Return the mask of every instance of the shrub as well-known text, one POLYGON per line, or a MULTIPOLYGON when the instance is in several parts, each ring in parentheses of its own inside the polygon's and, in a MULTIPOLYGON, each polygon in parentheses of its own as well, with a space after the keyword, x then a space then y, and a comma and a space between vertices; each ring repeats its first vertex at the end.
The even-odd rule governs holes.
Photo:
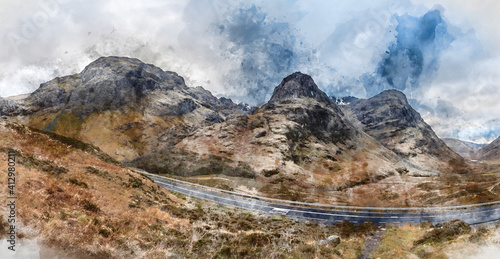
POLYGON ((230 246, 225 246, 217 252, 214 256, 213 258, 215 259, 230 258, 233 253, 233 252, 230 246))
POLYGON ((50 132, 45 131, 30 127, 29 128, 31 131, 46 135, 53 139, 65 144, 84 151, 94 154, 104 161, 112 164, 120 166, 122 164, 111 157, 99 149, 99 148, 87 143, 80 141, 76 139, 67 137, 50 132))
POLYGON ((20 157, 19 158, 19 164, 21 164, 29 168, 33 167, 39 170, 52 175, 57 176, 70 172, 67 168, 59 166, 57 166, 54 162, 47 160, 38 159, 31 155, 27 156, 24 155, 19 152, 16 152, 16 156, 20 157))
POLYGON ((315 254, 316 250, 316 247, 311 245, 303 244, 299 246, 299 251, 304 254, 308 254, 310 255, 315 254))
POLYGON ((69 182, 73 184, 84 188, 88 188, 88 187, 87 183, 86 183, 82 181, 77 180, 79 179, 73 178, 69 178, 69 182))
POLYGON ((134 188, 138 188, 142 187, 143 183, 141 179, 134 177, 133 176, 129 174, 129 185, 134 188))
POLYGON ((94 167, 90 166, 89 166, 85 168, 86 172, 92 174, 97 175, 101 177, 109 180, 111 178, 108 172, 106 171, 102 171, 94 167))
POLYGON ((452 240, 461 235, 470 233, 471 229, 469 225, 461 220, 455 219, 442 225, 441 227, 437 227, 430 231, 425 234, 424 237, 414 242, 415 245, 425 244, 442 243, 447 241, 452 240))
POLYGON ((365 222, 361 224, 355 224, 351 222, 347 221, 342 221, 344 222, 338 223, 335 226, 340 236, 344 238, 348 238, 352 236, 356 236, 358 237, 366 235, 373 234, 377 228, 375 224, 371 222, 365 222))
POLYGON ((482 226, 481 226, 469 237, 469 241, 473 242, 477 242, 476 243, 481 241, 481 239, 489 233, 489 231, 486 227, 482 226))
POLYGON ((111 234, 111 232, 109 230, 105 229, 99 229, 98 233, 104 237, 106 238, 110 236, 111 234))
POLYGON ((87 200, 85 200, 81 203, 83 203, 83 208, 88 211, 90 211, 96 213, 100 211, 100 208, 95 204, 87 200))
POLYGON ((263 170, 263 173, 265 177, 270 177, 274 175, 279 174, 279 170, 277 169, 272 169, 270 170, 263 170))
POLYGON ((461 174, 466 174, 470 172, 471 170, 463 158, 459 159, 453 158, 454 159, 450 159, 448 163, 451 168, 452 168, 454 173, 461 174))
POLYGON ((255 178, 256 174, 247 163, 237 162, 235 167, 230 165, 236 163, 229 159, 211 154, 206 157, 200 157, 198 154, 181 149, 166 149, 154 154, 141 157, 129 163, 129 165, 139 168, 152 173, 161 174, 168 174, 188 177, 193 176, 213 174, 220 174, 230 176, 249 178, 255 178))
POLYGON ((240 240, 240 244, 243 246, 250 247, 262 247, 267 245, 271 243, 271 236, 267 234, 261 233, 252 233, 248 235, 247 235, 240 240))
POLYGON ((475 194, 481 193, 483 191, 481 187, 477 184, 479 183, 471 183, 467 184, 465 188, 467 192, 475 194))

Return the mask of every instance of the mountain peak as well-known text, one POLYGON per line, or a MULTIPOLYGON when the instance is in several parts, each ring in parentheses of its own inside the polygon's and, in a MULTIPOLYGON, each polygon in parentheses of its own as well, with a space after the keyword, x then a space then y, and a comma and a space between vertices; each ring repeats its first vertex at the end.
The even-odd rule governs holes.
POLYGON ((86 83, 92 80, 119 80, 125 78, 133 81, 139 78, 153 80, 158 85, 167 81, 170 85, 181 87, 185 85, 183 78, 172 72, 164 71, 160 68, 150 64, 147 64, 138 59, 126 57, 108 56, 110 57, 101 57, 91 63, 85 67, 81 74, 82 82, 86 83))
POLYGON ((374 97, 377 97, 386 99, 389 98, 395 98, 400 100, 404 103, 408 104, 407 98, 405 94, 402 92, 398 90, 394 89, 388 89, 390 90, 385 90, 374 97))
POLYGON ((328 96, 321 90, 317 86, 314 81, 309 75, 300 72, 296 72, 283 79, 281 83, 275 89, 271 98, 269 102, 280 102, 284 100, 299 98, 313 98, 321 102, 331 102, 328 96))
POLYGON ((57 110, 63 107, 78 115, 89 114, 96 111, 113 110, 123 107, 137 107, 139 103, 147 97, 151 97, 153 92, 161 92, 165 93, 177 89, 187 89, 183 78, 176 73, 165 71, 153 65, 144 63, 137 58, 119 57, 112 56, 99 58, 88 65, 78 74, 57 78, 43 84, 27 98, 27 102, 38 110, 50 108, 57 110))

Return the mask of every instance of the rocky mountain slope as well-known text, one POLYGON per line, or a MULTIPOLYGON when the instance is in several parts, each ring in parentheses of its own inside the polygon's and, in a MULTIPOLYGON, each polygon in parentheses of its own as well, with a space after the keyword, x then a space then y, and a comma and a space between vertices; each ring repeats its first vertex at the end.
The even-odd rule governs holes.
POLYGON ((465 166, 462 158, 445 144, 433 131, 430 126, 425 123, 418 112, 411 107, 403 93, 396 90, 387 90, 369 99, 360 99, 349 104, 341 107, 353 124, 359 126, 365 132, 374 138, 386 147, 393 151, 410 164, 418 168, 430 171, 440 171, 444 172, 458 170, 465 166))
POLYGON ((478 151, 482 148, 486 146, 487 145, 478 144, 451 138, 442 138, 446 145, 463 157, 469 159, 473 159, 473 158, 478 151))
MULTIPOLYGON (((201 87, 187 87, 181 76, 131 58, 105 57, 92 62, 81 73, 55 79, 44 84, 26 98, 1 100, 0 111, 21 123, 37 129, 55 133, 93 144, 115 159, 148 171, 188 177, 214 174, 234 177, 235 181, 263 195, 278 195, 282 198, 298 199, 302 196, 311 201, 316 201, 311 195, 319 190, 327 196, 332 197, 345 190, 386 180, 403 183, 405 175, 430 176, 442 172, 468 173, 468 168, 463 159, 444 144, 408 103, 403 93, 396 91, 387 91, 367 100, 354 98, 332 99, 319 89, 310 76, 297 72, 287 77, 276 87, 270 100, 261 107, 250 109, 224 98, 217 98, 201 87)), ((395 195, 402 202, 404 197, 395 195)))
POLYGON ((185 85, 183 78, 172 72, 166 72, 157 67, 142 62, 136 59, 120 57, 104 57, 92 62, 81 73, 55 79, 43 84, 37 90, 21 101, 10 101, 0 109, 4 115, 18 115, 23 123, 32 127, 74 138, 96 145, 113 157, 121 161, 128 161, 162 148, 174 145, 198 128, 220 122, 228 115, 248 112, 243 106, 239 106, 225 98, 218 99, 201 87, 191 88, 185 85))
POLYGON ((500 137, 499 137, 491 143, 486 146, 478 151, 477 156, 479 159, 484 160, 493 160, 500 161, 500 137))
MULTIPOLYGON (((152 180, 122 166, 94 146, 69 138, 33 129, 0 118, 0 160, 7 161, 8 151, 14 152, 16 157, 16 248, 17 254, 12 253, 4 246, 0 248, 1 258, 16 258, 29 253, 29 258, 142 258, 146 259, 167 258, 229 258, 237 254, 239 258, 268 258, 272 256, 290 258, 314 258, 331 251, 323 251, 327 246, 307 245, 308 249, 304 249, 305 244, 317 242, 333 235, 341 236, 336 258, 356 258, 362 249, 364 237, 373 231, 374 225, 366 224, 359 228, 349 223, 325 226, 312 222, 297 222, 285 217, 265 215, 235 208, 223 207, 213 203, 189 198, 180 194, 173 194, 157 185, 152 180), (287 249, 283 250, 283 244, 287 245, 287 249), (298 233, 291 233, 291 228, 298 233)), ((10 225, 6 213, 0 213, 0 241, 5 244, 10 225)), ((0 190, 8 191, 8 163, 0 163, 0 190)), ((2 193, 0 200, 4 205, 13 200, 2 193)))
POLYGON ((285 78, 275 90, 269 102, 257 109, 250 115, 239 115, 231 116, 224 122, 202 128, 176 145, 177 149, 189 152, 191 156, 190 160, 180 160, 179 151, 173 153, 169 150, 143 157, 135 161, 138 166, 159 172, 196 172, 200 174, 211 174, 223 172, 214 161, 220 161, 234 168, 246 168, 239 176, 245 175, 250 178, 256 178, 259 182, 269 184, 260 189, 264 192, 280 194, 276 189, 285 184, 291 188, 314 189, 321 186, 327 190, 338 190, 372 182, 397 174, 398 170, 402 167, 397 156, 369 136, 352 125, 345 117, 341 110, 316 85, 310 76, 297 72, 285 78), (157 167, 151 165, 153 161, 169 161, 157 167), (201 169, 198 165, 204 165, 201 169))

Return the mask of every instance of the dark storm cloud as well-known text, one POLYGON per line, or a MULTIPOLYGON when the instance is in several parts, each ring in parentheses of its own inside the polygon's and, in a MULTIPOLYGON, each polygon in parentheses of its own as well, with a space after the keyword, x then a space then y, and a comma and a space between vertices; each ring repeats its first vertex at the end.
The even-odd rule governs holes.
POLYGON ((439 68, 439 62, 441 53, 448 48, 455 39, 452 35, 448 33, 447 24, 442 17, 440 10, 431 10, 421 17, 417 17, 406 14, 401 16, 396 17, 397 22, 397 26, 395 30, 395 42, 392 42, 388 47, 374 74, 371 76, 366 75, 362 77, 366 91, 370 96, 378 93, 386 89, 397 89, 409 93, 420 87, 421 79, 431 79, 433 75, 439 68))

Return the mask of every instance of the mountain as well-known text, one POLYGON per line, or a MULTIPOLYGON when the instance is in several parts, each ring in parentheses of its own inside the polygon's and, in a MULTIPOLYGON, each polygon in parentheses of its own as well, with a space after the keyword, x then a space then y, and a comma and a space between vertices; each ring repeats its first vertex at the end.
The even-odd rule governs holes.
POLYGON ((500 137, 495 140, 489 144, 478 151, 477 156, 479 159, 484 160, 500 160, 500 137))
POLYGON ((319 197, 327 197, 326 202, 344 202, 373 205, 377 197, 394 197, 397 204, 406 204, 405 195, 385 193, 385 184, 375 185, 382 181, 398 182, 404 187, 406 177, 436 175, 437 171, 466 173, 468 169, 463 159, 446 146, 408 103, 403 93, 396 91, 387 91, 367 100, 354 98, 341 99, 340 105, 321 91, 310 76, 297 72, 288 76, 276 87, 270 100, 262 106, 255 108, 235 104, 229 99, 216 97, 201 87, 188 87, 181 76, 131 58, 103 57, 91 63, 80 73, 55 79, 41 85, 36 91, 24 98, 0 100, 0 110, 2 115, 32 128, 73 138, 96 146, 116 160, 148 171, 195 178, 219 186, 229 186, 224 182, 230 179, 232 188, 253 188, 252 193, 282 198, 317 202, 319 197), (217 175, 216 181, 206 175, 217 175), (367 191, 373 199, 365 199, 367 191))
POLYGON ((292 101, 298 99, 310 98, 322 103, 330 103, 331 101, 329 97, 324 92, 320 90, 311 77, 305 74, 298 72, 296 72, 284 78, 279 86, 275 88, 272 96, 268 103, 272 104, 275 103, 282 103, 285 101, 292 101))
POLYGON ((164 71, 157 67, 144 63, 137 59, 121 57, 103 57, 89 64, 81 73, 54 79, 41 85, 38 89, 23 100, 14 103, 4 101, 1 111, 3 115, 18 115, 23 124, 39 129, 78 139, 93 144, 120 161, 128 161, 163 148, 175 145, 182 139, 201 127, 222 122, 227 115, 250 112, 244 107, 234 104, 230 99, 214 97, 210 92, 200 87, 191 88, 186 86, 183 78, 172 72, 164 71))
POLYGON ((482 144, 478 144, 471 142, 450 138, 442 138, 446 145, 463 157, 468 159, 472 159, 478 151, 482 148, 486 146, 487 145, 482 144))
POLYGON ((0 97, 0 115, 9 115, 11 116, 25 113, 26 111, 23 110, 23 106, 24 100, 30 95, 26 94, 22 94, 24 95, 13 96, 4 98, 0 97))
POLYGON ((398 169, 402 167, 397 156, 372 138, 352 125, 339 108, 316 85, 310 76, 297 72, 285 78, 275 89, 273 95, 268 103, 258 108, 250 115, 239 115, 229 116, 226 121, 199 129, 191 136, 186 137, 176 146, 177 150, 165 150, 140 158, 132 163, 149 171, 160 172, 179 173, 185 176, 208 174, 223 174, 248 178, 258 182, 253 184, 261 187, 258 191, 269 195, 283 198, 298 199, 293 193, 300 193, 307 196, 320 186, 327 190, 339 190, 373 182, 398 174, 398 169), (187 152, 189 157, 183 159, 181 155, 187 152), (161 161, 160 165, 154 161, 161 161))
POLYGON ((371 98, 367 99, 360 99, 347 105, 340 106, 354 125, 358 125, 365 132, 374 138, 386 147, 396 153, 411 165, 425 170, 447 172, 459 171, 463 172, 467 166, 461 157, 447 146, 422 119, 419 113, 414 110, 408 102, 406 97, 402 92, 395 90, 386 90, 371 98))

